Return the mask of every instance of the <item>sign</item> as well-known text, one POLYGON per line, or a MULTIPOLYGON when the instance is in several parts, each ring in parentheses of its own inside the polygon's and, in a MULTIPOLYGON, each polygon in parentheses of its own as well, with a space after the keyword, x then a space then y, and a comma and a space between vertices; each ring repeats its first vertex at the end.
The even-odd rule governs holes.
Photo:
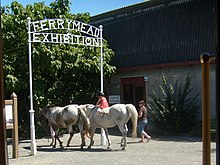
POLYGON ((13 109, 12 105, 5 105, 6 121, 6 124, 13 124, 13 109))
POLYGON ((120 95, 110 95, 109 98, 109 103, 112 104, 120 103, 120 95))
POLYGON ((75 20, 63 19, 44 19, 46 20, 42 20, 31 22, 30 23, 30 34, 31 32, 30 41, 33 42, 56 43, 72 44, 75 45, 75 44, 80 45, 97 47, 101 47, 102 38, 101 37, 100 29, 91 25, 75 20), (65 32, 63 33, 54 33, 58 30, 62 30, 65 32), (80 34, 85 34, 84 36, 80 34))

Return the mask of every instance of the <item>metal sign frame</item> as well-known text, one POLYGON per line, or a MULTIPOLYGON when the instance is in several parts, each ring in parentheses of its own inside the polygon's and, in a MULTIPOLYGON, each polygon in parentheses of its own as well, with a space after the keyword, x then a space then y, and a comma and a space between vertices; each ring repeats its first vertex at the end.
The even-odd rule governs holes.
MULTIPOLYGON (((29 57, 29 72, 30 94, 30 117, 31 139, 31 155, 35 155, 37 153, 35 135, 34 113, 33 104, 33 99, 32 76, 32 55, 31 43, 50 43, 67 44, 89 46, 96 47, 100 47, 100 55, 101 53, 100 60, 101 82, 101 91, 103 91, 103 38, 102 34, 103 30, 103 26, 101 24, 98 28, 94 26, 75 20, 65 19, 50 19, 40 20, 32 22, 30 17, 27 18, 28 24, 28 35, 29 57), (63 30, 67 32, 63 34, 53 32, 58 30, 63 30), (70 32, 77 32, 77 34, 73 34, 70 32)), ((104 131, 102 129, 101 140, 101 144, 105 143, 104 135, 104 131)))

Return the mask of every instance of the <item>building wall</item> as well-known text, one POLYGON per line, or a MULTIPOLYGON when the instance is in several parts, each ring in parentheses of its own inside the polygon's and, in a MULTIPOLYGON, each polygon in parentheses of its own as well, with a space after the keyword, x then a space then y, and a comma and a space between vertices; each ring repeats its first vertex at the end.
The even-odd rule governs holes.
MULTIPOLYGON (((141 77, 143 78, 143 83, 145 83, 146 84, 144 94, 145 94, 144 99, 150 99, 149 95, 151 94, 153 89, 154 90, 160 92, 159 87, 160 84, 162 84, 161 73, 164 73, 169 83, 174 84, 177 79, 183 86, 185 83, 185 79, 189 73, 192 78, 191 85, 193 89, 192 94, 194 95, 198 93, 200 93, 200 97, 199 101, 201 116, 202 110, 202 66, 198 64, 199 65, 185 66, 168 67, 160 68, 145 69, 129 72, 122 72, 118 73, 112 77, 111 78, 108 82, 107 86, 106 86, 108 93, 108 95, 120 95, 121 100, 119 101, 124 104, 123 99, 123 92, 121 80, 124 78, 141 77), (147 76, 147 81, 144 80, 145 77, 145 80, 147 76)), ((215 70, 215 66, 214 64, 210 64, 210 87, 211 113, 211 118, 215 119, 216 110, 215 112, 216 100, 216 89, 215 70)), ((135 105, 136 105, 136 102, 131 102, 135 105)))
MULTIPOLYGON (((120 103, 127 103, 129 99, 136 105, 138 98, 131 99, 126 95, 133 94, 133 98, 143 95, 143 99, 147 99, 152 90, 159 91, 159 84, 161 84, 161 72, 163 72, 170 82, 174 83, 177 79, 184 84, 186 76, 190 73, 192 77, 192 86, 194 95, 200 91, 200 112, 202 112, 202 68, 199 61, 201 53, 206 52, 215 56, 214 45, 214 13, 213 9, 214 5, 214 1, 198 0, 161 0, 145 2, 108 12, 92 17, 91 22, 96 26, 103 25, 103 37, 108 41, 109 47, 116 53, 111 64, 117 67, 117 73, 106 82, 106 90, 108 95, 120 95, 120 103), (140 86, 144 88, 139 96, 136 92, 141 89, 138 87, 138 82, 132 82, 136 80, 138 81, 141 77, 143 81, 140 86), (124 90, 131 89, 130 93, 124 90), (129 80, 131 85, 129 87, 129 80)), ((211 98, 211 117, 215 119, 216 94, 215 67, 214 62, 211 66, 210 76, 211 98)))

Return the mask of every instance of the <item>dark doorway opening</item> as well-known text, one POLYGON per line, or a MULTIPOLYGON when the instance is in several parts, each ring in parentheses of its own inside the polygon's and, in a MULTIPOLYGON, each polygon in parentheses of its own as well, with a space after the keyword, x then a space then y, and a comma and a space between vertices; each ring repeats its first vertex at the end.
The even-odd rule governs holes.
MULTIPOLYGON (((131 78, 123 78, 121 79, 122 93, 122 103, 127 104, 131 103, 131 104, 135 105, 138 111, 138 101, 141 100, 145 100, 146 96, 145 87, 144 77, 133 77, 131 78)), ((127 125, 129 130, 131 130, 132 126, 132 124, 130 120, 127 125)))

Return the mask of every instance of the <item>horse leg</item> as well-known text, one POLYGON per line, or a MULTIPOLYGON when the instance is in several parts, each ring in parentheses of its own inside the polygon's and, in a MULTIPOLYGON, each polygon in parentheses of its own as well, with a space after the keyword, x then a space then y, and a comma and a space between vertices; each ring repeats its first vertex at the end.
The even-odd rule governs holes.
POLYGON ((53 146, 55 141, 55 132, 50 124, 49 125, 50 132, 51 140, 52 140, 50 144, 50 146, 53 146))
POLYGON ((104 128, 105 133, 108 143, 108 147, 106 148, 111 148, 111 142, 109 136, 108 129, 106 128, 104 128))
POLYGON ((70 143, 73 136, 74 135, 72 125, 68 125, 67 128, 70 135, 68 140, 67 143, 66 147, 70 147, 70 143))
POLYGON ((70 147, 70 143, 72 138, 74 134, 73 132, 70 132, 70 135, 68 140, 67 143, 66 147, 70 147))
POLYGON ((124 144, 122 150, 125 150, 125 148, 127 145, 127 134, 128 130, 127 125, 126 123, 124 126, 123 139, 124 137, 124 144))
POLYGON ((56 137, 59 143, 61 148, 64 148, 62 142, 57 134, 56 137))
POLYGON ((95 145, 94 144, 94 140, 93 139, 95 131, 95 128, 91 128, 90 133, 90 143, 88 147, 90 150, 91 146, 95 145))
POLYGON ((128 129, 127 130, 127 125, 126 124, 122 126, 117 125, 119 126, 118 127, 120 131, 122 134, 121 144, 122 150, 125 150, 125 148, 127 144, 126 137, 127 137, 127 133, 128 129))
POLYGON ((55 133, 54 140, 54 145, 53 143, 52 148, 56 148, 57 136, 55 133))
POLYGON ((83 130, 83 125, 82 124, 78 124, 78 127, 80 131, 81 139, 81 146, 80 144, 82 150, 84 145, 85 147, 86 143, 85 145, 85 140, 86 136, 84 135, 86 135, 86 131, 83 130))
POLYGON ((120 133, 122 133, 121 146, 121 147, 127 144, 127 143, 123 141, 126 140, 128 130, 127 125, 126 123, 124 126, 124 129, 121 130, 124 130, 120 133), (125 143, 124 145, 122 144, 125 143), (125 136, 124 137, 124 135, 125 135, 125 136))
POLYGON ((54 137, 53 135, 52 140, 50 144, 50 146, 54 146, 53 145, 55 141, 55 135, 54 137))
POLYGON ((56 148, 56 141, 57 139, 59 143, 61 148, 63 148, 62 142, 59 137, 59 128, 55 127, 53 127, 53 128, 55 132, 55 142, 53 148, 56 148))
MULTIPOLYGON (((91 139, 91 137, 89 132, 86 132, 84 129, 83 133, 84 137, 84 141, 83 146, 87 146, 86 145, 85 141, 87 137, 90 141, 91 139)), ((93 142, 94 142, 94 141, 93 140, 93 142)))
POLYGON ((81 146, 80 144, 81 148, 82 150, 85 145, 86 147, 85 138, 85 133, 82 131, 80 132, 81 136, 81 146))
POLYGON ((55 133, 54 138, 54 142, 52 146, 52 148, 56 148, 56 145, 58 134, 59 129, 57 127, 53 126, 52 125, 52 129, 53 129, 55 133))

